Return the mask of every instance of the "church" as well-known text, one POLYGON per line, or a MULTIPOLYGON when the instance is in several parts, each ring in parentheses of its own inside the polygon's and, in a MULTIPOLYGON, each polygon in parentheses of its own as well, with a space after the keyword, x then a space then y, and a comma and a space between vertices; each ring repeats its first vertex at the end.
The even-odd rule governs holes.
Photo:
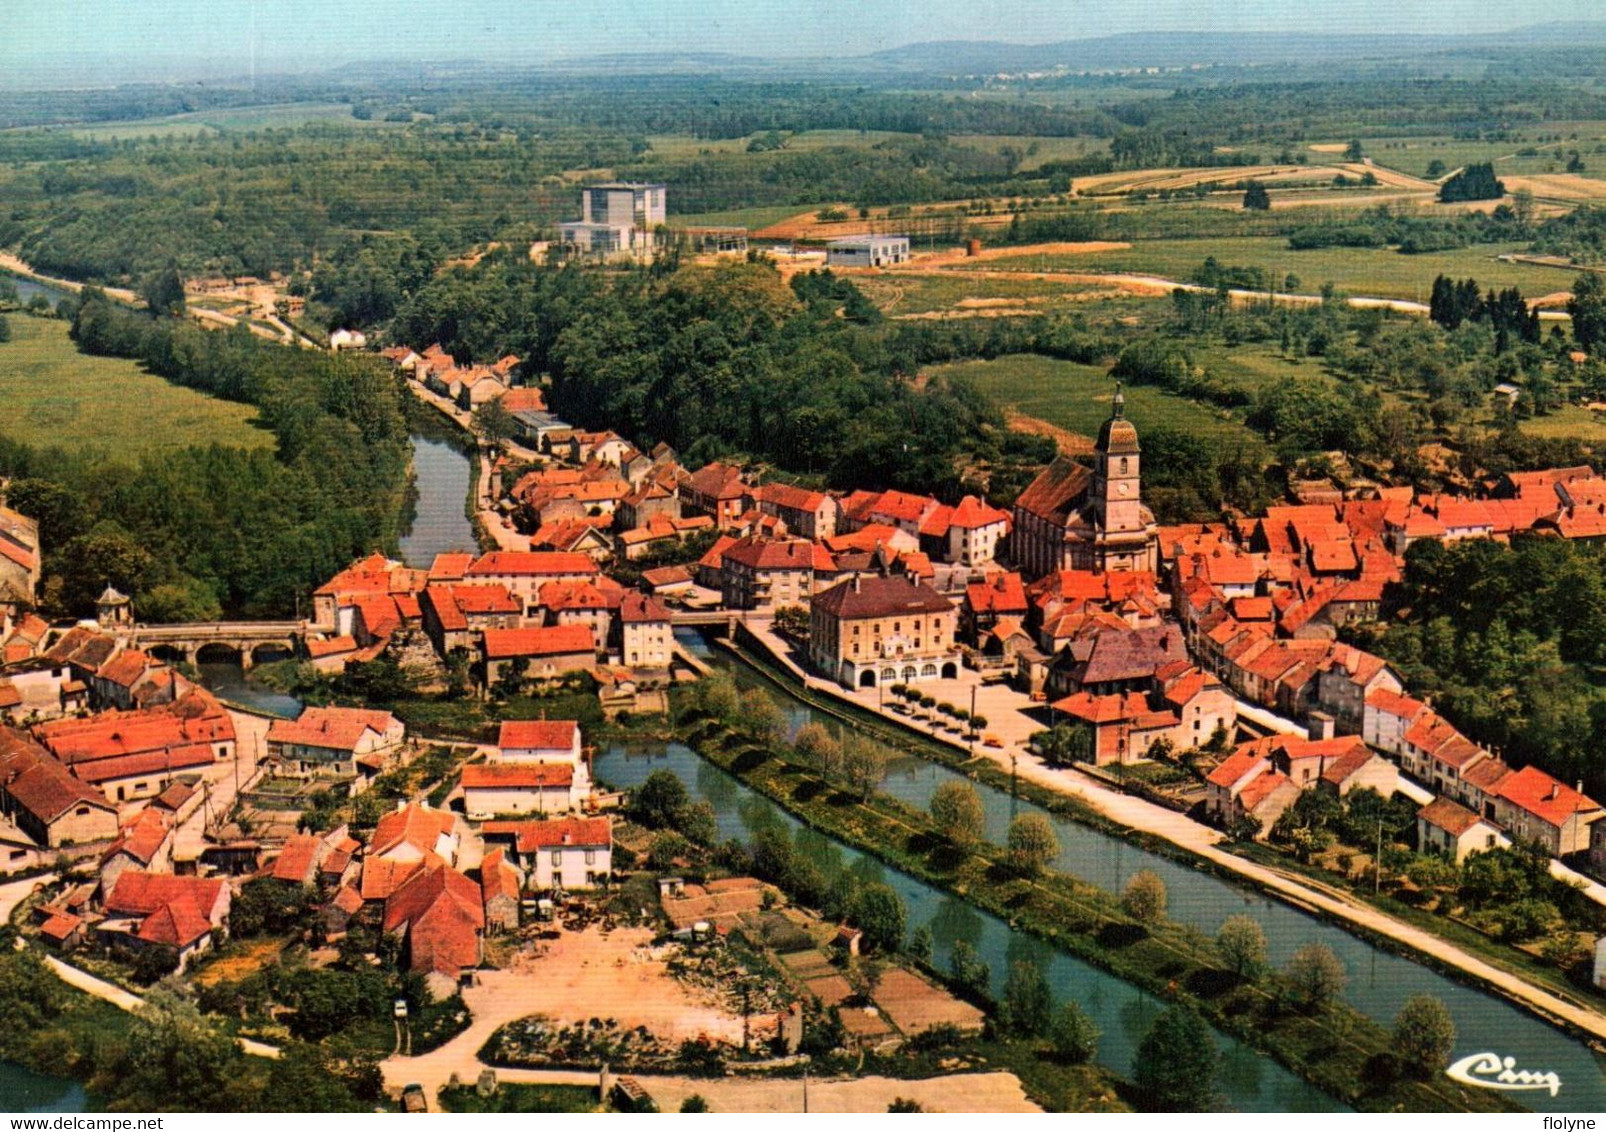
POLYGON ((1109 416, 1100 429, 1092 470, 1062 453, 1026 488, 1014 504, 1011 553, 1015 566, 1030 580, 1056 571, 1074 569, 1100 571, 1156 571, 1158 563, 1156 523, 1150 510, 1142 503, 1140 485, 1140 449, 1137 430, 1124 416, 1124 397, 1118 383, 1109 416))

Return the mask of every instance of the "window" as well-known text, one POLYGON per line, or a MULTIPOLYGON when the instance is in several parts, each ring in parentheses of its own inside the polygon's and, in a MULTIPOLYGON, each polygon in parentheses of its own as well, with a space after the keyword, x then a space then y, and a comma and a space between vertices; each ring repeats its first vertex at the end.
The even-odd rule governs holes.
POLYGON ((588 849, 585 850, 585 862, 587 865, 591 865, 595 863, 596 853, 594 849, 588 849))
POLYGON ((1120 460, 1119 468, 1120 474, 1124 475, 1128 473, 1128 458, 1123 456, 1120 460))
POLYGON ((560 867, 562 863, 562 852, 559 848, 551 851, 550 862, 553 867, 560 867))

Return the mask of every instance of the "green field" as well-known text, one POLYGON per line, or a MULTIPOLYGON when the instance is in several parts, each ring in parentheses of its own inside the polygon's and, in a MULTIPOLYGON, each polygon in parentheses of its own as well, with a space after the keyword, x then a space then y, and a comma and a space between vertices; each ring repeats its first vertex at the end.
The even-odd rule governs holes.
POLYGON ((176 448, 213 443, 246 448, 271 448, 275 441, 269 432, 254 426, 254 408, 216 399, 145 373, 134 361, 80 355, 68 337, 67 322, 14 315, 8 317, 13 340, 0 344, 0 432, 34 446, 103 450, 115 458, 133 460, 176 448))
POLYGON ((1592 412, 1582 406, 1570 404, 1544 416, 1538 416, 1521 421, 1520 429, 1524 432, 1543 437, 1576 437, 1588 442, 1606 442, 1606 414, 1592 412))
POLYGON ((200 111, 172 116, 73 127, 72 132, 78 136, 98 140, 120 140, 132 138, 186 136, 208 133, 246 132, 274 128, 291 128, 314 122, 330 122, 353 126, 365 127, 397 124, 381 122, 380 115, 366 121, 352 118, 350 105, 343 103, 304 102, 200 111))
MULTIPOLYGON (((994 360, 955 363, 927 369, 929 376, 965 377, 998 404, 1080 435, 1094 437, 1108 415, 1115 384, 1102 366, 1083 365, 1034 355, 1009 355, 994 360)), ((1231 415, 1156 389, 1138 386, 1125 389, 1126 414, 1140 430, 1146 425, 1162 424, 1197 435, 1224 439, 1251 436, 1248 428, 1231 415)))
POLYGON ((936 311, 964 313, 967 308, 984 311, 988 308, 1007 309, 1015 313, 1046 313, 1071 308, 1108 314, 1106 303, 1113 302, 1126 306, 1143 301, 1117 295, 1108 287, 1095 283, 1064 283, 1034 279, 978 278, 957 273, 918 275, 900 273, 895 275, 865 275, 852 281, 890 317, 923 314, 936 311), (1094 299, 1100 293, 1110 293, 1110 299, 1094 299))
MULTIPOLYGON (((1417 176, 1423 176, 1429 163, 1439 159, 1448 171, 1475 162, 1494 162, 1497 174, 1539 174, 1565 171, 1567 155, 1576 148, 1585 163, 1584 177, 1606 177, 1606 152, 1595 152, 1606 140, 1606 121, 1560 121, 1538 123, 1501 140, 1458 139, 1446 136, 1363 139, 1363 151, 1378 164, 1417 176), (1562 141, 1539 141, 1539 137, 1553 138, 1559 135, 1562 141), (1529 148, 1538 152, 1532 155, 1519 155, 1529 148), (1558 146, 1564 156, 1555 156, 1558 146)), ((1329 139, 1340 143, 1347 139, 1329 139)))
POLYGON ((811 206, 789 205, 745 208, 703 213, 682 214, 670 213, 671 226, 727 226, 744 227, 755 230, 774 224, 806 212, 812 212, 827 207, 827 202, 811 206))
POLYGON ((1150 274, 1186 281, 1207 257, 1214 256, 1222 265, 1266 268, 1280 281, 1290 272, 1298 277, 1300 293, 1316 293, 1327 280, 1349 294, 1426 302, 1435 276, 1472 277, 1485 287, 1518 287, 1528 298, 1570 289, 1575 275, 1569 270, 1527 264, 1501 263, 1497 255, 1527 249, 1522 245, 1482 245, 1437 253, 1405 255, 1385 249, 1335 248, 1293 251, 1282 237, 1216 237, 1138 241, 1129 248, 1088 254, 1044 255, 1030 252, 979 263, 977 269, 1032 271, 1088 271, 1150 274))

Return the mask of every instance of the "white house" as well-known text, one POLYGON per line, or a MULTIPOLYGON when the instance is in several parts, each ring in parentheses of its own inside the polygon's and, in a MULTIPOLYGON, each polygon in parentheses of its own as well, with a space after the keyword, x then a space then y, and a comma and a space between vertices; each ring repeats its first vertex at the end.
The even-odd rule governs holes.
POLYGON ((499 753, 491 761, 502 763, 542 763, 563 762, 578 766, 582 760, 582 735, 577 723, 573 721, 524 720, 520 721, 505 721, 501 724, 498 740, 499 753))
POLYGON ((470 820, 481 821, 500 815, 527 814, 562 814, 581 807, 590 793, 590 782, 583 766, 565 762, 533 763, 511 763, 471 764, 464 767, 461 776, 465 814, 470 820))
POLYGON ((557 888, 568 889, 589 888, 606 879, 611 871, 612 827, 609 817, 569 818, 541 821, 487 821, 481 831, 486 842, 507 845, 509 860, 526 871, 529 887, 536 890, 557 888))

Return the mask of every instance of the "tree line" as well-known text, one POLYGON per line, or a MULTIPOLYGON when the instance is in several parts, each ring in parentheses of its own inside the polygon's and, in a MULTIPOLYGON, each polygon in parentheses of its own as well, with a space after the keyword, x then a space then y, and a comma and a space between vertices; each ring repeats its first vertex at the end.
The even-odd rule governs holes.
POLYGON ((8 504, 39 520, 45 555, 42 602, 52 614, 84 614, 107 583, 135 596, 142 620, 196 620, 219 615, 276 616, 294 613, 298 595, 306 593, 361 553, 395 547, 406 492, 409 449, 397 382, 376 359, 321 354, 262 342, 242 327, 217 333, 171 318, 156 319, 110 302, 91 288, 79 305, 72 333, 84 352, 136 359, 155 375, 218 397, 253 405, 278 442, 274 452, 196 446, 131 465, 114 464, 95 453, 39 451, 0 430, 0 473, 11 477, 8 504))

